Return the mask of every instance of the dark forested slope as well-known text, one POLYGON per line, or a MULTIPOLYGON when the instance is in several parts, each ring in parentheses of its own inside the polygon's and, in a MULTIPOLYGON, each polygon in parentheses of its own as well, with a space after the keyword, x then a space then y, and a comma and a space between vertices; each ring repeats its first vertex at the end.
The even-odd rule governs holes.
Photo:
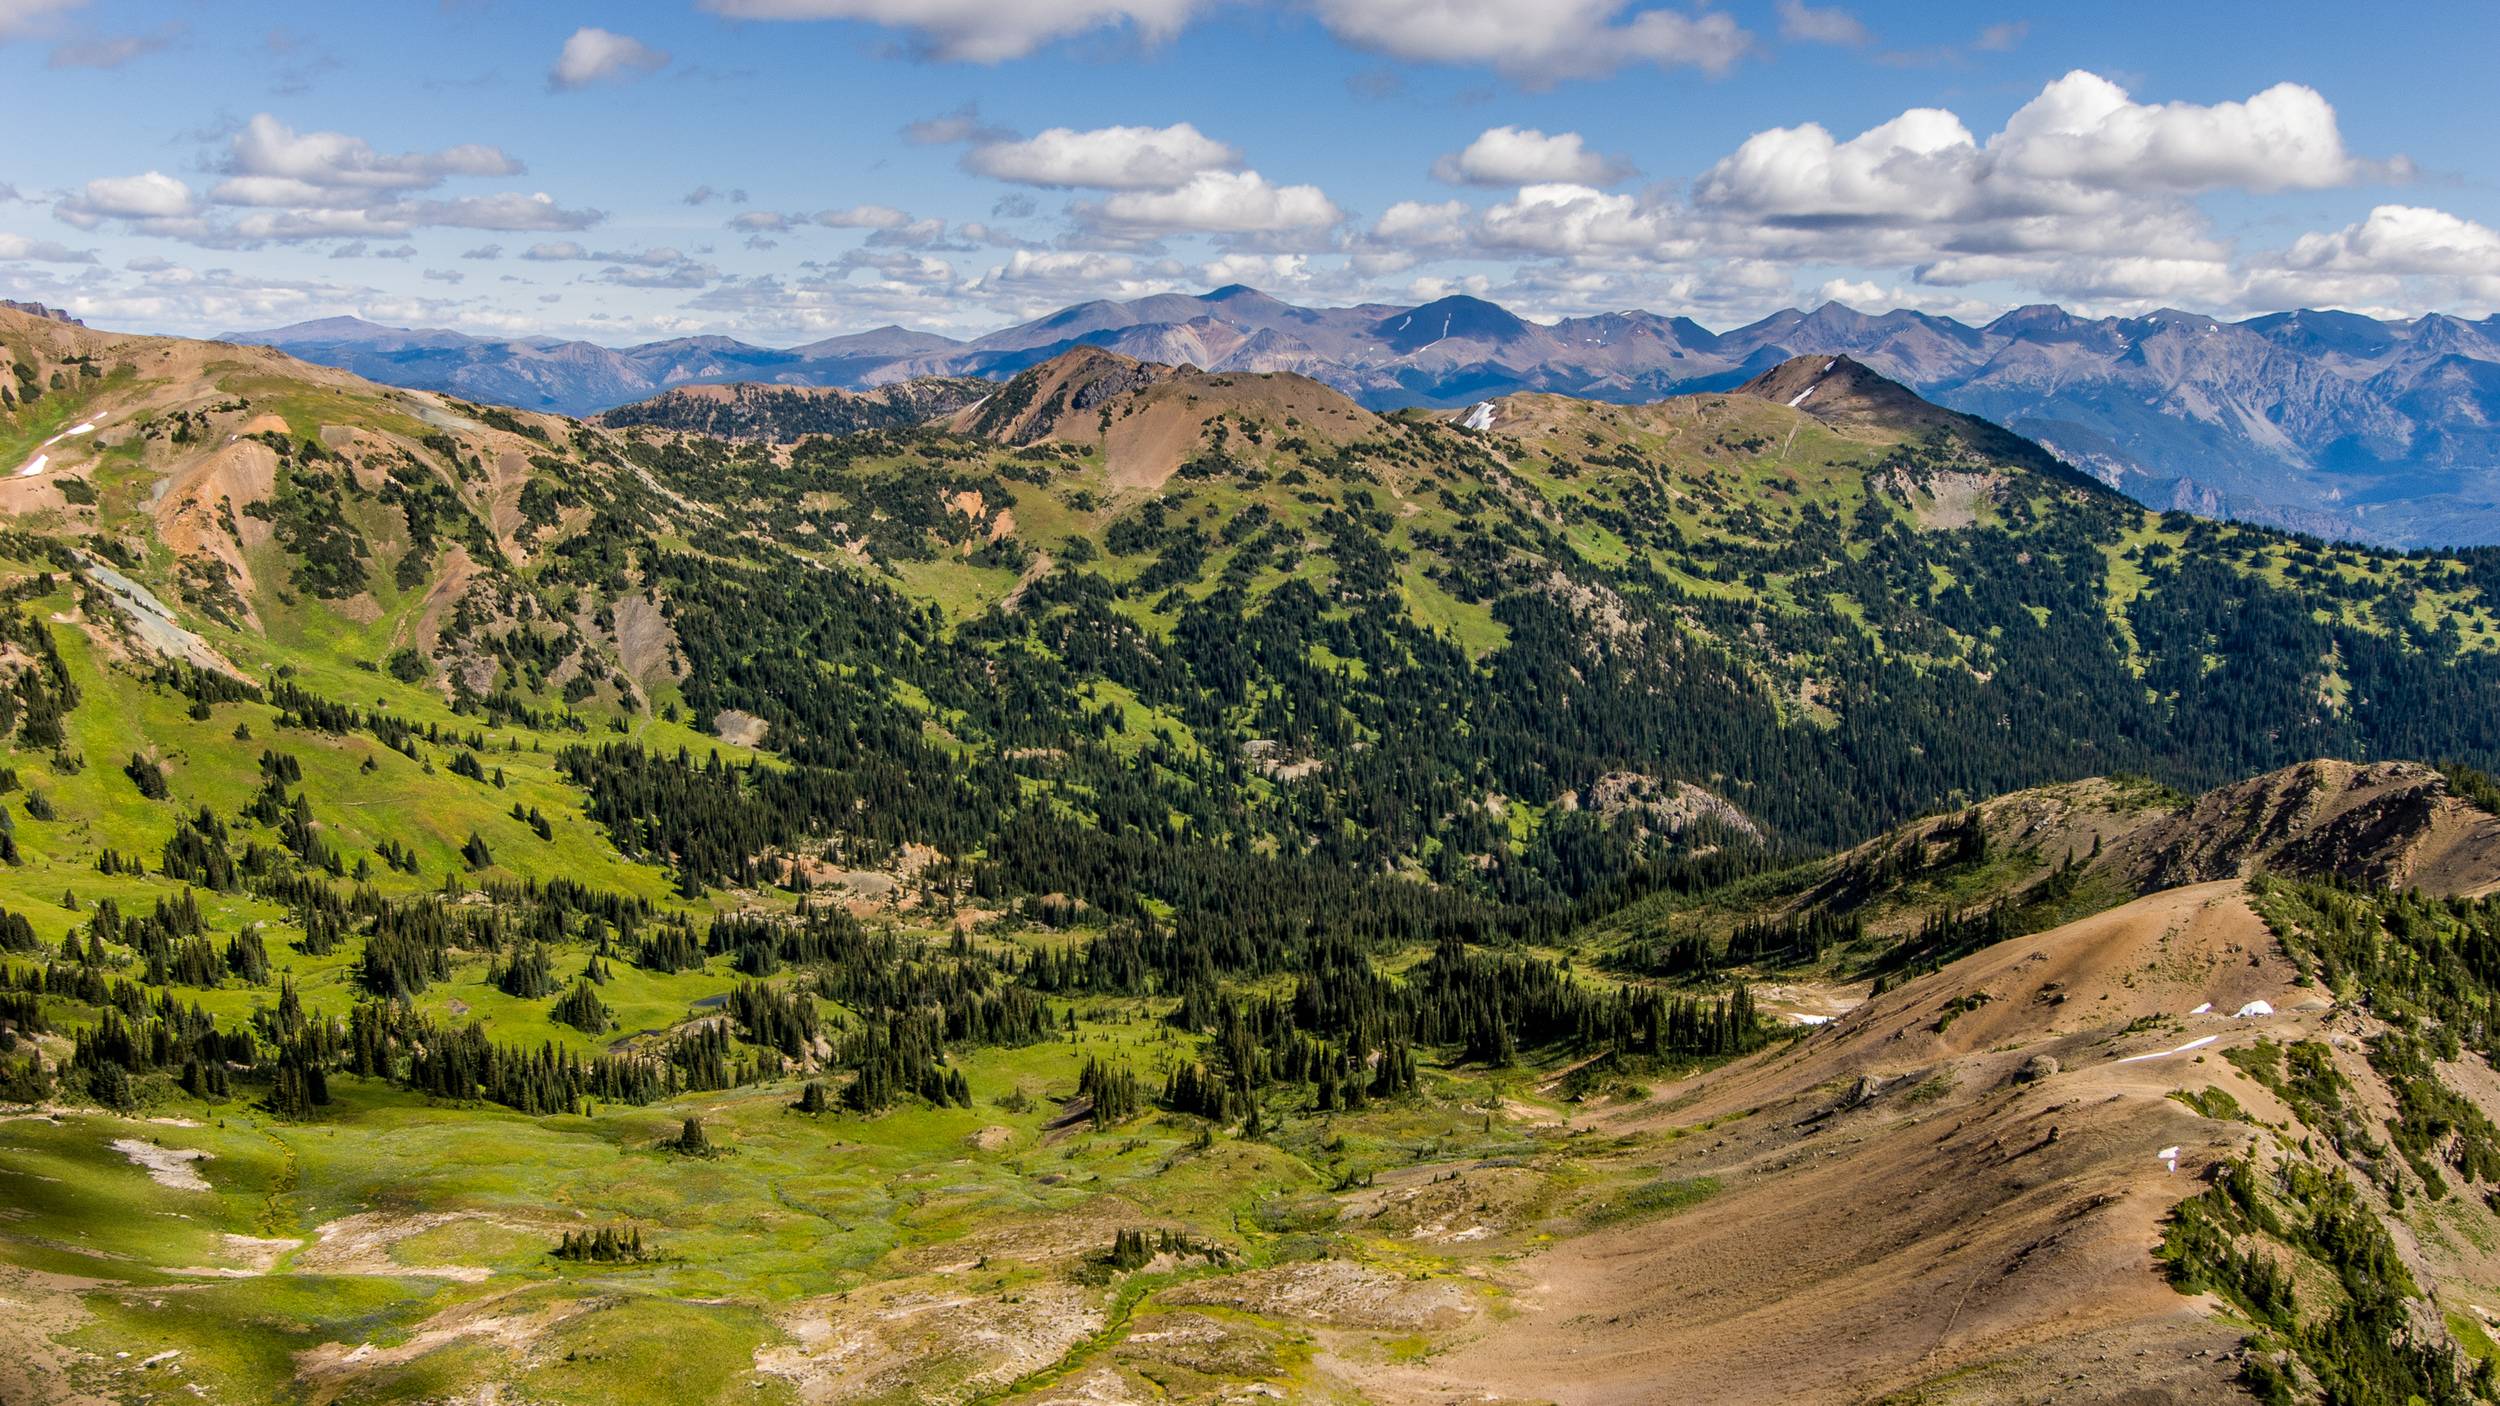
POLYGON ((766 718, 794 762, 897 765, 896 743, 860 740, 871 723, 964 778, 961 846, 1015 864, 994 818, 1006 793, 1110 837, 1139 831, 1120 797, 1142 785, 1194 842, 1315 855, 1362 870, 1401 866, 1517 899, 1584 892, 1624 873, 1643 843, 1575 801, 1619 773, 1714 790, 1789 843, 1852 841, 1906 815, 2048 780, 2132 769, 2196 789, 2314 756, 2491 759, 2500 680, 2480 555, 2393 554, 2143 511, 2021 441, 1848 366, 1854 389, 1802 397, 1775 376, 1746 391, 1627 410, 1537 396, 1497 402, 1489 432, 1414 413, 1381 421, 1349 443, 1239 405, 1241 377, 1209 377, 1193 444, 1158 461, 1122 457, 1119 420, 1169 384, 1117 399, 1012 452, 930 429, 806 441, 783 456, 690 437, 628 442, 623 451, 691 501, 729 502, 777 551, 696 532, 688 552, 650 544, 632 559, 665 600, 691 664, 681 688, 703 716, 731 708, 766 718), (848 559, 871 570, 832 578, 816 562, 848 559), (922 722, 943 724, 947 739, 908 742, 922 722))

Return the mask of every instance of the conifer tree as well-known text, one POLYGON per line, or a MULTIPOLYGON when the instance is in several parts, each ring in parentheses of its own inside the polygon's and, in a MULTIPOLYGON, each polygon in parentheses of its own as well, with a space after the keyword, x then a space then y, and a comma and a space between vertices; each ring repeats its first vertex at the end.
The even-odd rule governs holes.
POLYGON ((610 1011, 599 999, 587 981, 578 981, 568 993, 555 1004, 550 1017, 558 1022, 593 1035, 606 1033, 612 1023, 610 1011))

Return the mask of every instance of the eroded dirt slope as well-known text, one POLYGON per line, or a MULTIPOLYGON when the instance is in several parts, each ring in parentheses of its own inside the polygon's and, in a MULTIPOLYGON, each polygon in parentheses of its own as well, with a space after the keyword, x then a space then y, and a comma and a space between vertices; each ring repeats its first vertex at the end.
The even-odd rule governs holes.
POLYGON ((1508 1267, 1522 1312, 1424 1365, 1365 1372, 1364 1390, 1382 1401, 1451 1400, 1453 1393, 1569 1403, 1858 1401, 1926 1383, 1958 1402, 2066 1398, 2201 1402, 2233 1395, 2242 1326, 2215 1319, 2212 1300, 2180 1296, 2156 1270, 2161 1219, 2217 1164, 2277 1135, 2252 1123, 2206 1119, 2169 1094, 2221 1085, 2258 1119, 2289 1123, 2289 1114, 2219 1057, 2238 1044, 2323 1037, 2337 1011, 2296 975, 2236 881, 2166 891, 2058 930, 2002 944, 1872 1000, 1800 1040, 1598 1121, 1622 1149, 1590 1166, 1606 1178, 1717 1182, 1719 1193, 1670 1219, 1636 1220, 1560 1243, 1508 1267), (2278 1013, 2235 1017, 2258 1000, 2278 1013))

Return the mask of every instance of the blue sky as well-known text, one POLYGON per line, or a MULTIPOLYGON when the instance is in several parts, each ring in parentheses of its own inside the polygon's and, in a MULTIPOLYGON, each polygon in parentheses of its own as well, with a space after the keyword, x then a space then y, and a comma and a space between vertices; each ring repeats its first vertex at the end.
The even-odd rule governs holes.
POLYGON ((2306 305, 2397 315, 2500 312, 2500 103, 2482 70, 2500 32, 2500 6, 2439 5, 2222 7, 2169 4, 1653 5, 1586 0, 687 0, 595 4, 377 0, 355 6, 179 0, 0 0, 0 295, 67 306, 98 325, 198 334, 349 313, 395 324, 626 342, 703 332, 783 345, 892 323, 964 337, 1083 300, 1246 283, 1307 303, 1410 302, 1470 291, 1539 318, 1640 307, 1727 328, 1786 306, 1916 307, 1975 320, 2029 301, 2118 314, 2171 305, 2231 317, 2306 305))

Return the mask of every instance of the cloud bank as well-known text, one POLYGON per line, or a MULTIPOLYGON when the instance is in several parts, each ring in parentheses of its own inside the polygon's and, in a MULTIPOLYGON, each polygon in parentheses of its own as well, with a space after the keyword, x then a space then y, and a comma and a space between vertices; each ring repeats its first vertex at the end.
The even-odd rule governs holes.
POLYGON ((218 178, 205 193, 157 169, 132 176, 96 178, 53 204, 55 218, 86 231, 113 220, 136 232, 220 247, 325 238, 397 237, 424 226, 517 232, 585 229, 604 217, 596 210, 562 208, 546 193, 503 192, 442 198, 427 195, 455 177, 491 178, 523 175, 524 165, 495 146, 468 143, 434 152, 380 153, 363 139, 339 132, 300 132, 263 112, 234 134, 216 168, 218 178))

